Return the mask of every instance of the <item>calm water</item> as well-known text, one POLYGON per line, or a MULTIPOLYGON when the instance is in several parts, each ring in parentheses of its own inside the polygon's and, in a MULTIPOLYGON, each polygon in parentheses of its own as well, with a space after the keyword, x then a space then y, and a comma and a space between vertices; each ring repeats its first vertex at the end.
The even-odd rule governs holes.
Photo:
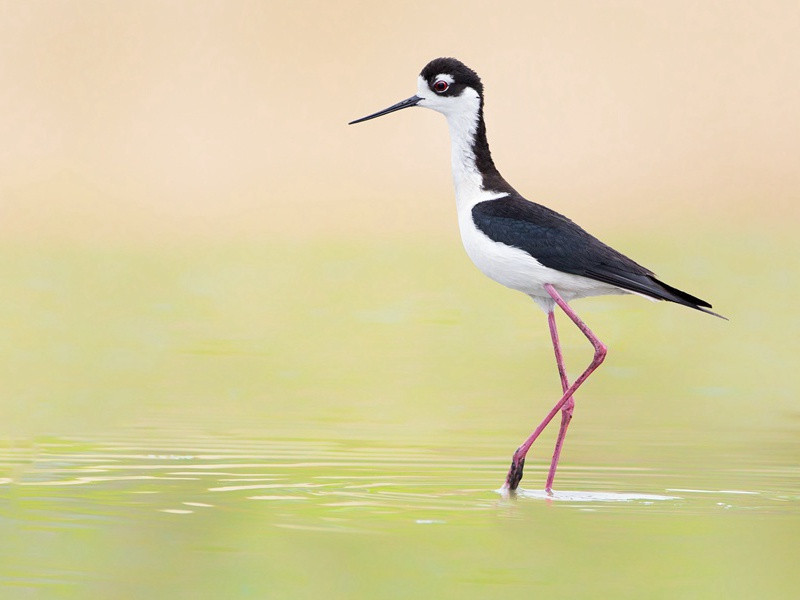
MULTIPOLYGON (((575 303, 611 350, 608 361, 581 393, 552 499, 541 492, 552 445, 552 431, 534 446, 518 498, 505 498, 497 492, 515 447, 554 401, 558 385, 543 315, 523 299, 483 282, 453 247, 393 242, 369 245, 313 244, 309 246, 133 249, 15 248, 3 257, 0 272, 7 289, 2 310, 2 439, 0 443, 0 572, 3 598, 492 598, 515 593, 543 593, 556 598, 795 598, 800 585, 796 563, 800 524, 800 455, 796 365, 799 328, 796 316, 766 310, 724 280, 709 277, 718 264, 736 264, 764 294, 789 294, 797 284, 780 275, 760 272, 752 252, 697 238, 710 246, 709 262, 671 264, 662 256, 649 257, 682 276, 689 291, 712 290, 714 306, 732 319, 727 323, 673 307, 624 297, 575 303)), ((574 374, 590 357, 585 342, 562 325, 568 364, 574 374)), ((794 241, 761 240, 761 254, 786 255, 794 241)))

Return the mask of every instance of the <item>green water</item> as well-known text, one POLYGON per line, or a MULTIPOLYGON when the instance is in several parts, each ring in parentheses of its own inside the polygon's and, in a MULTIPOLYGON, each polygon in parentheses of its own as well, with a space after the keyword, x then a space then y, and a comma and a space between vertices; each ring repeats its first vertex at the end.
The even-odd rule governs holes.
MULTIPOLYGON (((800 524, 800 404, 797 399, 800 320, 795 306, 798 245, 789 235, 742 239, 731 231, 689 237, 679 246, 636 237, 618 242, 669 281, 712 301, 729 323, 679 307, 628 297, 576 301, 574 307, 610 348, 608 360, 581 391, 552 500, 541 494, 555 432, 545 432, 528 459, 521 498, 509 499, 497 494, 514 449, 556 400, 559 386, 544 316, 529 300, 484 280, 464 258, 456 240, 105 247, 6 245, 0 255, 0 415, 0 598, 494 598, 516 593, 562 598, 795 598, 800 585, 796 564, 800 524)), ((589 344, 560 319, 568 367, 573 376, 591 359, 589 344)))

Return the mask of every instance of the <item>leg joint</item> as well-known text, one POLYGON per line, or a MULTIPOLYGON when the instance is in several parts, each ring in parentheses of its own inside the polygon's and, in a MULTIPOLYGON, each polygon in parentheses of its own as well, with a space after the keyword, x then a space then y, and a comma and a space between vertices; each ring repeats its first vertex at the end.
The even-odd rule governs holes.
POLYGON ((598 364, 603 362, 607 354, 607 346, 598 340, 595 346, 594 362, 598 364))

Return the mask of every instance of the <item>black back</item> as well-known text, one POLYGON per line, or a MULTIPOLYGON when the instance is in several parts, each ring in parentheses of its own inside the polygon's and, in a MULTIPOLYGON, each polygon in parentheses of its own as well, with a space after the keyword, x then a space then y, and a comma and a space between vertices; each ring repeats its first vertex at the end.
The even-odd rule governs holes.
POLYGON ((548 208, 522 198, 519 194, 514 193, 506 197, 478 203, 472 210, 473 220, 477 228, 493 240, 525 251, 544 266, 563 272, 586 277, 658 299, 671 301, 713 314, 703 307, 711 308, 709 303, 659 281, 651 271, 600 241, 566 217, 548 208))

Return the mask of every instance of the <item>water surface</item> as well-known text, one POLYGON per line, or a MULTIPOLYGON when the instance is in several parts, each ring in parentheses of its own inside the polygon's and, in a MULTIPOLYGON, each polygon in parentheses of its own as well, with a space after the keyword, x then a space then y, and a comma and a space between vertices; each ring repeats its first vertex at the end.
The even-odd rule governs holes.
MULTIPOLYGON (((728 280, 709 277, 733 263, 765 293, 789 297, 796 282, 762 269, 753 252, 703 238, 694 245, 712 244, 707 260, 662 265, 682 274, 688 290, 706 289, 729 323, 677 307, 624 297, 578 302, 576 308, 610 347, 609 359, 581 391, 552 498, 542 491, 555 432, 547 431, 532 449, 519 495, 509 499, 498 492, 513 451, 557 398, 558 382, 543 316, 529 301, 482 281, 456 248, 431 242, 158 248, 16 248, 1 255, 0 274, 6 287, 1 319, 0 525, 3 538, 0 560, 3 598, 491 598, 509 594, 610 598, 793 598, 800 585, 795 553, 800 529, 799 412, 797 398, 798 319, 789 314, 764 310, 728 280)), ((585 340, 560 321, 571 375, 591 357, 585 340)), ((786 257, 795 244, 764 239, 760 253, 786 257)))

